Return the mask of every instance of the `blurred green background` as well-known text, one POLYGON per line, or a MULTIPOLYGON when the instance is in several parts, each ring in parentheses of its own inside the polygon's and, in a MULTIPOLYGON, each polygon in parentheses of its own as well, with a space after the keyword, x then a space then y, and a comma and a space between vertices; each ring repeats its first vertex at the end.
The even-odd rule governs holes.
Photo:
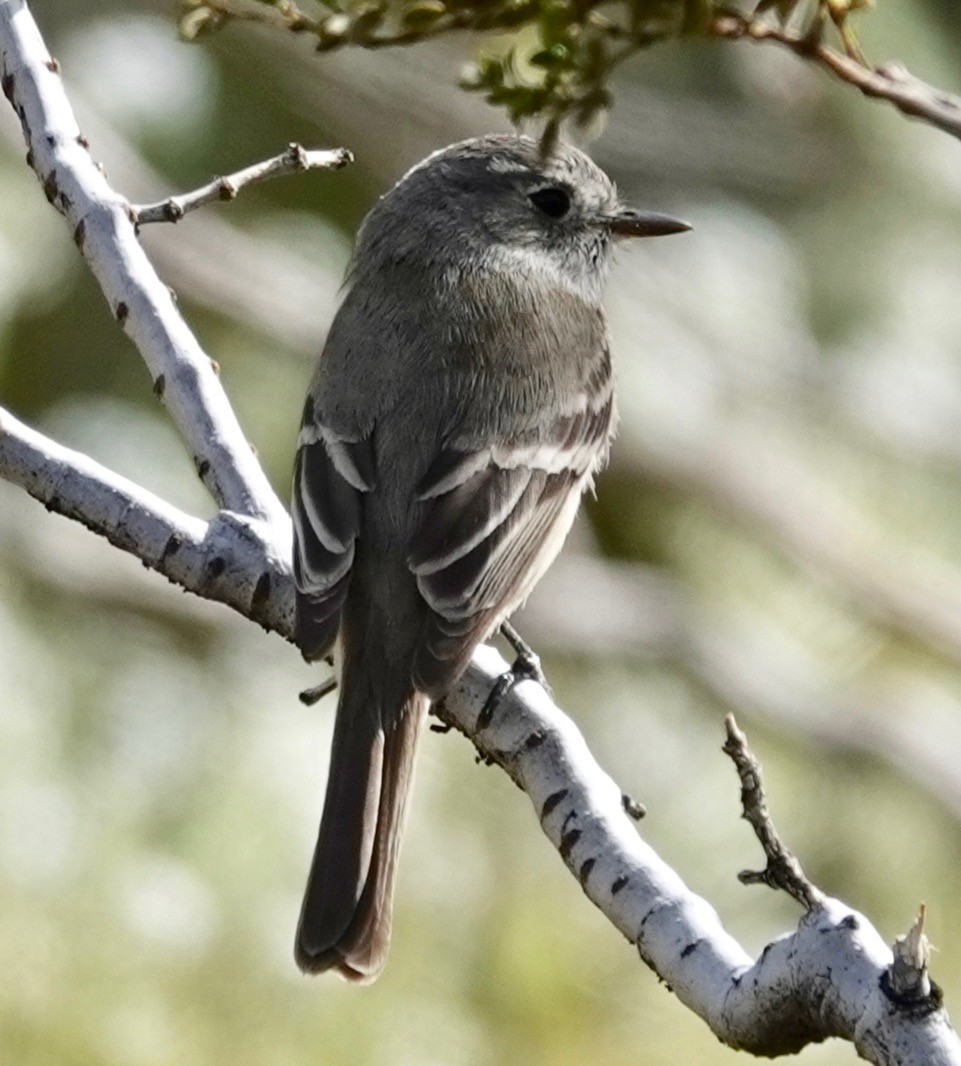
MULTIPOLYGON (((957 1013, 961 994, 961 146, 766 47, 690 42, 654 48, 621 73, 615 111, 591 150, 632 202, 691 218, 695 234, 622 252, 608 297, 621 381, 622 427, 612 463, 564 555, 517 623, 542 652, 559 702, 578 720, 601 764, 650 811, 640 830, 753 953, 797 921, 797 908, 773 892, 738 886, 735 872, 760 860, 738 810, 735 773, 720 752, 723 713, 735 709, 765 764, 776 821, 820 887, 865 911, 890 942, 927 901, 937 977, 957 1013)), ((734 1062, 701 1022, 684 1011, 589 904, 541 835, 525 798, 457 736, 426 736, 404 858, 392 955, 383 979, 366 991, 297 974, 291 938, 321 805, 332 704, 302 708, 296 692, 318 679, 291 648, 220 607, 195 600, 6 483, 0 489, 0 1061, 28 1066, 320 1063, 459 1066, 734 1062)), ((441 41, 409 51, 315 56, 305 41, 238 26, 191 46, 176 40, 173 3, 39 0, 33 5, 96 157, 132 201, 150 201, 279 151, 290 140, 352 148, 355 167, 272 182, 143 238, 211 356, 276 486, 285 497, 301 396, 331 315, 355 228, 377 194, 432 148, 504 125, 501 116, 452 87, 475 41, 441 41)), ((0 111, 0 405, 200 515, 212 510, 137 358, 27 167, 13 114, 0 111)), ((859 23, 871 59, 897 58, 943 88, 961 90, 961 15, 953 0, 887 0, 859 23)), ((802 1053, 807 1063, 853 1062, 851 1047, 834 1042, 802 1053)))

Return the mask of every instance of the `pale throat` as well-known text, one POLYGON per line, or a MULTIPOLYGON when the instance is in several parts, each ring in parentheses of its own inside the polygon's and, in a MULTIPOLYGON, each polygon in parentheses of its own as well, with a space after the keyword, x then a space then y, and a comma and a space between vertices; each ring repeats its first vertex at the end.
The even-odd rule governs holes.
POLYGON ((599 248, 596 258, 592 259, 591 248, 579 246, 562 255, 533 245, 496 243, 491 245, 483 254, 484 266, 490 271, 529 279, 536 284, 544 284, 570 292, 589 305, 600 303, 608 272, 608 256, 605 249, 599 248))

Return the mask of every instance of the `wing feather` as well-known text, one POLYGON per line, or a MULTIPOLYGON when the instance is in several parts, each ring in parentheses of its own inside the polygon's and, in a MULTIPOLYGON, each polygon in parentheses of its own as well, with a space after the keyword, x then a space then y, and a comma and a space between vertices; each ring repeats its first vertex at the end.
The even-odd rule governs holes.
POLYGON ((430 609, 414 666, 414 683, 435 698, 441 695, 465 667, 476 643, 525 599, 532 586, 564 542, 581 495, 606 455, 613 414, 610 387, 595 401, 560 417, 537 440, 504 441, 473 453, 454 446, 443 449, 421 484, 436 489, 421 495, 424 511, 419 529, 411 542, 408 561, 423 597, 430 609))
POLYGON ((422 524, 409 549, 409 566, 416 575, 427 575, 443 570, 469 554, 515 511, 531 480, 531 470, 522 467, 506 469, 490 465, 435 499, 430 508, 430 521, 422 524))
MULTIPOLYGON (((369 439, 353 441, 340 438, 328 428, 311 421, 304 425, 295 462, 292 501, 294 537, 294 574, 297 591, 295 629, 297 642, 307 660, 314 660, 328 653, 336 638, 354 556, 354 546, 360 531, 362 495, 373 487, 375 470, 373 450, 369 439)), ((314 416, 311 404, 305 415, 314 416)))

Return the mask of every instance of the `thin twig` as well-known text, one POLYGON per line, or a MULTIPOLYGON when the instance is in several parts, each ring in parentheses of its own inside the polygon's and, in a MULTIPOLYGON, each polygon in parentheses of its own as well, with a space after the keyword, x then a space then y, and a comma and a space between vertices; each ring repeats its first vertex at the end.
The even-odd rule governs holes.
POLYGON ((284 152, 272 158, 249 166, 229 175, 216 178, 198 189, 148 205, 139 206, 131 205, 130 214, 136 226, 158 222, 177 222, 190 212, 210 203, 234 199, 244 187, 275 177, 303 172, 310 169, 340 169, 354 160, 351 152, 343 148, 328 150, 307 150, 297 143, 291 143, 284 152))
POLYGON ((708 34, 718 38, 776 42, 788 48, 801 58, 817 62, 842 80, 856 87, 866 96, 887 101, 904 114, 920 119, 961 140, 961 97, 944 92, 918 79, 898 63, 889 63, 873 68, 853 55, 840 52, 816 38, 792 34, 773 21, 764 21, 736 15, 725 15, 714 18, 709 25, 708 34))
POLYGON ((222 19, 232 18, 297 33, 310 32, 317 36, 317 51, 329 52, 352 44, 370 50, 407 46, 458 31, 492 29, 488 13, 469 10, 448 10, 431 21, 402 27, 393 31, 377 32, 384 20, 385 10, 371 7, 352 16, 342 11, 314 16, 306 13, 292 4, 267 4, 245 0, 192 0, 181 5, 186 9, 180 19, 181 32, 190 38, 211 18, 215 26, 222 19))
POLYGON ((729 714, 725 719, 727 738, 722 750, 732 758, 741 782, 742 815, 752 827, 765 853, 767 864, 763 871, 741 871, 737 876, 743 884, 765 884, 769 887, 785 891, 810 911, 824 903, 824 896, 805 875, 799 861, 781 841, 769 813, 758 760, 749 747, 744 733, 739 729, 733 715, 729 714))
POLYGON ((196 33, 196 26, 204 27, 212 16, 214 20, 221 17, 235 17, 295 32, 318 29, 322 19, 320 11, 315 3, 315 14, 308 13, 290 0, 279 3, 265 4, 256 0, 183 0, 181 5, 184 9, 180 22, 181 32, 190 40, 196 33))

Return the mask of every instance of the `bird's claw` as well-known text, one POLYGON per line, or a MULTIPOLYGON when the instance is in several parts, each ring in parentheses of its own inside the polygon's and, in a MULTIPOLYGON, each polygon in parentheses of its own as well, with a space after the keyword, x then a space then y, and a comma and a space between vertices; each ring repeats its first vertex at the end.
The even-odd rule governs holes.
POLYGON ((489 724, 497 707, 516 685, 523 681, 530 680, 537 682, 549 693, 550 689, 541 665, 540 658, 509 623, 504 622, 501 627, 501 632, 514 651, 516 656, 512 666, 498 677, 485 702, 478 720, 478 725, 482 728, 489 724))

